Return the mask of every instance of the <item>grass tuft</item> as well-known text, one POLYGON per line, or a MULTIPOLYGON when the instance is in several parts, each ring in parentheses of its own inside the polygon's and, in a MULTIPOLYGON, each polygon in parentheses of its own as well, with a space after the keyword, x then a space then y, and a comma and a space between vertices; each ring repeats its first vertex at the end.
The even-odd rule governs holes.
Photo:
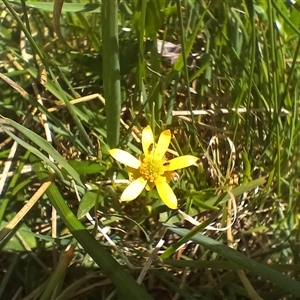
POLYGON ((0 4, 0 115, 0 247, 3 254, 0 259, 0 299, 220 299, 293 299, 299 297, 299 163, 299 91, 300 11, 298 1, 131 1, 73 2, 13 1, 3 0, 0 4), (143 191, 136 199, 129 202, 120 202, 120 196, 129 183, 127 169, 111 157, 109 149, 119 147, 137 158, 142 154, 142 130, 148 125, 152 127, 156 142, 162 130, 171 129, 171 143, 166 155, 167 160, 183 155, 192 155, 200 158, 196 166, 168 173, 173 179, 170 184, 178 200, 178 210, 172 210, 165 206, 155 188, 148 192, 143 191))

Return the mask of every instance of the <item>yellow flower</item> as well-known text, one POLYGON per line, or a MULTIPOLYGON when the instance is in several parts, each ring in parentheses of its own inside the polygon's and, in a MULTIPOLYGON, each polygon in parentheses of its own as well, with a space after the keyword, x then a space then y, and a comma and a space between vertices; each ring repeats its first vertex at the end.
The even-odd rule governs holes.
POLYGON ((190 155, 186 155, 172 159, 168 161, 166 159, 165 154, 170 144, 171 138, 171 134, 170 130, 163 131, 160 136, 157 144, 155 144, 153 133, 149 125, 142 132, 142 143, 143 153, 138 159, 126 151, 119 149, 112 149, 109 151, 112 157, 118 161, 128 166, 129 179, 131 182, 122 194, 120 200, 123 201, 131 201, 138 197, 144 188, 148 191, 156 186, 158 193, 162 200, 170 209, 177 209, 177 198, 172 189, 168 184, 173 178, 175 174, 175 170, 195 165, 198 159, 197 157, 190 155))

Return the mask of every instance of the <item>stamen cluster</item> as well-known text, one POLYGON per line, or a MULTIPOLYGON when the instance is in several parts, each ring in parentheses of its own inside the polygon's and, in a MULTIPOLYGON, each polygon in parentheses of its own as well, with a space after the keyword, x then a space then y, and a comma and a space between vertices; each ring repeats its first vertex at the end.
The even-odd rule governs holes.
POLYGON ((156 159, 152 157, 146 157, 144 158, 143 158, 141 166, 139 170, 142 177, 147 180, 153 183, 158 177, 163 175, 164 173, 164 169, 163 162, 160 160, 156 159))

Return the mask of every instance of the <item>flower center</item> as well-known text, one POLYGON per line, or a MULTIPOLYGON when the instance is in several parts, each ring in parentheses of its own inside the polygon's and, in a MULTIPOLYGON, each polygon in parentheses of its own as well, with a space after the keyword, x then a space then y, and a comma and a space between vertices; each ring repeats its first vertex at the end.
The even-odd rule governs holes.
POLYGON ((158 160, 152 157, 145 157, 142 161, 142 163, 139 170, 143 178, 151 182, 153 182, 160 176, 164 174, 164 169, 163 164, 161 160, 158 160))

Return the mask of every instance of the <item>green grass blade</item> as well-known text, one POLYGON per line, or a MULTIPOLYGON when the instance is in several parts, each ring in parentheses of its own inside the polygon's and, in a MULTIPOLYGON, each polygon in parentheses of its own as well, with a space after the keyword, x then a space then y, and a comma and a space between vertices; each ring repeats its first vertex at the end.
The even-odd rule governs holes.
MULTIPOLYGON (((296 281, 265 265, 256 262, 237 251, 233 249, 228 247, 220 242, 200 234, 195 234, 191 239, 192 241, 205 247, 214 252, 239 265, 257 275, 265 278, 284 289, 290 293, 295 296, 300 297, 300 283, 296 281)), ((175 233, 182 236, 189 234, 190 230, 178 228, 174 226, 169 226, 168 228, 175 233)))
POLYGON ((21 174, 21 172, 28 158, 31 153, 30 151, 26 151, 26 152, 19 164, 18 168, 15 170, 14 175, 9 183, 8 188, 5 195, 3 196, 0 207, 0 224, 1 224, 5 215, 6 209, 8 205, 13 194, 14 189, 17 184, 18 181, 21 174))
POLYGON ((102 0, 102 35, 103 73, 103 78, 104 94, 106 102, 105 106, 106 108, 107 122, 107 138, 108 144, 111 148, 116 146, 119 142, 120 121, 121 103, 120 76, 119 53, 118 28, 118 13, 117 15, 118 4, 116 0, 102 0))
POLYGON ((26 26, 21 19, 17 13, 13 8, 10 2, 11 1, 3 0, 2 0, 5 5, 10 12, 18 23, 18 24, 21 28, 34 50, 39 56, 40 58, 46 66, 47 61, 46 61, 43 53, 38 46, 34 39, 30 33, 27 29, 26 26))
POLYGON ((79 131, 81 136, 85 139, 86 143, 92 148, 93 148, 93 144, 85 130, 78 116, 77 115, 75 110, 73 106, 70 102, 68 98, 69 97, 66 97, 63 90, 58 82, 55 77, 51 69, 49 68, 50 73, 55 84, 57 88, 57 89, 61 94, 64 102, 77 127, 79 131))
MULTIPOLYGON (((99 13, 99 8, 100 4, 96 3, 64 3, 62 10, 62 13, 69 12, 69 13, 84 12, 88 12, 99 13)), ((26 5, 28 8, 32 8, 39 9, 39 10, 52 13, 53 12, 54 2, 42 2, 44 1, 38 2, 26 1, 26 5)), ((10 1, 10 3, 17 6, 21 6, 21 1, 15 1, 17 0, 13 1, 10 1)))
MULTIPOLYGON (((61 165, 78 184, 83 185, 79 175, 67 162, 44 138, 23 126, 10 119, 6 119, 7 122, 16 129, 23 134, 34 143, 49 154, 57 163, 61 165)), ((19 143, 20 145, 34 153, 44 161, 52 168, 63 178, 61 172, 56 165, 38 150, 21 139, 5 128, 5 126, 0 125, 6 133, 19 143)))
MULTIPOLYGON (((152 299, 142 287, 137 284, 131 276, 127 273, 123 267, 118 264, 115 260, 106 250, 86 229, 83 225, 72 212, 66 203, 64 198, 63 198, 56 185, 52 183, 46 192, 49 198, 51 203, 55 208, 65 224, 75 238, 105 273, 106 273, 116 286, 118 291, 121 295, 125 295, 129 299, 134 299, 138 300, 143 299, 152 299)), ((48 176, 48 172, 40 162, 36 162, 35 156, 30 157, 39 180, 42 181, 48 176)))

